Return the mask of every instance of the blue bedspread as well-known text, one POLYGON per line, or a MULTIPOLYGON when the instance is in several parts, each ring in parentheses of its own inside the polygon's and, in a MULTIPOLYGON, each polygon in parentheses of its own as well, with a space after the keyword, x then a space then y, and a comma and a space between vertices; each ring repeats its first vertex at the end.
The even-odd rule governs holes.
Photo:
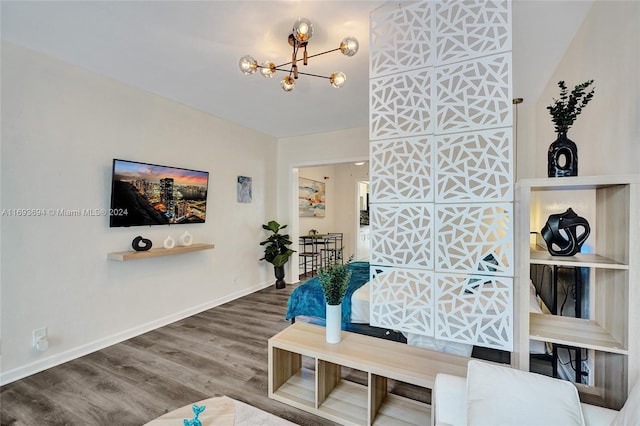
MULTIPOLYGON (((305 282, 293 290, 288 302, 288 307, 286 319, 289 320, 298 316, 306 316, 324 318, 326 317, 326 304, 323 291, 317 276, 305 282)), ((351 298, 354 292, 369 281, 369 262, 351 262, 348 266, 352 273, 342 305, 342 325, 349 324, 351 315, 351 298)))

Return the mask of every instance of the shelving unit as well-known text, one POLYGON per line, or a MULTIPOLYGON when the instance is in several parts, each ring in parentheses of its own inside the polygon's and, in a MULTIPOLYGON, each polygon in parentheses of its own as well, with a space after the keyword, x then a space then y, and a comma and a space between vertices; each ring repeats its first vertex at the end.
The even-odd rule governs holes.
POLYGON ((269 339, 269 397, 303 410, 345 425, 388 425, 407 424, 424 425, 430 422, 430 405, 389 393, 387 380, 392 379, 431 389, 434 383, 436 374, 443 373, 466 376, 467 364, 470 358, 434 351, 374 337, 342 331, 342 342, 335 344, 326 343, 324 327, 301 322, 297 322, 269 339), (342 366, 365 372, 367 376, 367 386, 342 379, 340 374, 342 366))
POLYGON ((592 350, 594 355, 591 386, 578 385, 581 395, 593 402, 596 395, 599 404, 616 409, 623 405, 640 372, 640 289, 640 175, 626 176, 573 177, 520 180, 516 186, 516 264, 518 268, 516 279, 516 297, 519 315, 515 316, 516 348, 513 358, 514 367, 529 370, 529 339, 592 350), (544 314, 529 313, 529 272, 532 264, 590 268, 589 297, 589 318, 585 319, 544 314), (589 221, 592 233, 587 241, 595 253, 581 253, 571 257, 553 256, 537 247, 529 244, 530 232, 540 230, 550 211, 561 212, 572 206, 574 202, 593 213, 589 221))
POLYGON ((181 254, 190 252, 214 249, 214 244, 199 243, 195 243, 189 246, 176 246, 170 249, 160 248, 151 249, 146 251, 134 251, 112 252, 107 254, 108 259, 120 261, 124 261, 137 260, 162 256, 181 254))

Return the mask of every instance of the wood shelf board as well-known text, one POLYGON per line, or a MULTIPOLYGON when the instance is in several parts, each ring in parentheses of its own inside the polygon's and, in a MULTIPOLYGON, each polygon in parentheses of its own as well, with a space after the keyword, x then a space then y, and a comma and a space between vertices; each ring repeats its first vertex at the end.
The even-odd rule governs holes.
POLYGON ((195 243, 189 246, 176 246, 172 249, 158 248, 152 249, 145 251, 134 251, 112 252, 107 255, 108 259, 120 261, 126 261, 157 257, 163 256, 180 254, 197 251, 208 250, 214 248, 214 244, 200 243, 195 243))
POLYGON ((629 270, 629 265, 595 254, 585 253, 579 253, 573 256, 553 256, 547 251, 537 249, 532 247, 530 251, 530 263, 533 264, 554 265, 580 267, 585 267, 629 270))
POLYGON ((331 392, 322 404, 318 408, 319 411, 334 421, 345 422, 361 425, 367 423, 368 402, 367 399, 367 387, 353 382, 342 380, 331 392))
POLYGON ((431 405, 396 395, 388 394, 383 404, 377 414, 373 426, 417 425, 424 425, 429 424, 431 416, 431 405))
POLYGON ((530 313, 530 331, 529 338, 533 340, 537 340, 559 344, 573 346, 626 355, 628 351, 621 342, 617 341, 612 335, 595 321, 591 320, 545 314, 534 313, 530 313))
POLYGON ((587 190, 603 188, 612 186, 623 185, 634 183, 640 183, 639 175, 604 175, 600 176, 584 176, 553 178, 543 178, 521 179, 517 181, 516 186, 522 188, 528 188, 533 191, 554 190, 587 190))
POLYGON ((335 344, 326 343, 324 327, 300 322, 296 322, 270 339, 270 344, 276 347, 342 365, 359 370, 432 389, 437 373, 444 373, 461 376, 466 376, 467 370, 467 364, 470 358, 426 349, 386 340, 344 331, 342 331, 342 342, 335 344), (397 361, 402 358, 402 362, 397 361))
POLYGON ((315 408, 315 375, 314 371, 304 368, 295 374, 286 382, 284 384, 274 391, 273 397, 278 397, 282 401, 294 401, 301 406, 311 408, 315 408))

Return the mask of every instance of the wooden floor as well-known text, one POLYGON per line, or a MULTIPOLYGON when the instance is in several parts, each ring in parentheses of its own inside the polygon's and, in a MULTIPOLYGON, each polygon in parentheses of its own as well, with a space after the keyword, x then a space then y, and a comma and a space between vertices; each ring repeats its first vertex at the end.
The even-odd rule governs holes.
POLYGON ((301 425, 334 425, 328 421, 268 398, 267 377, 267 339, 290 324, 284 319, 288 297, 295 285, 288 285, 286 289, 278 290, 271 287, 94 353, 4 386, 0 389, 1 425, 107 425, 112 426, 141 425, 176 408, 207 398, 224 395, 244 402, 301 425))

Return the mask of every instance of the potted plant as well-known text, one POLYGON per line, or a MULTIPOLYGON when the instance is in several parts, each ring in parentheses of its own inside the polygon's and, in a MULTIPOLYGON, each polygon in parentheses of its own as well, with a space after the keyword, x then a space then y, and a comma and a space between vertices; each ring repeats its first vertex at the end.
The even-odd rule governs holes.
POLYGON ((342 301, 346 293, 352 272, 349 268, 350 258, 348 262, 344 264, 340 264, 334 263, 326 267, 319 267, 318 276, 324 295, 326 303, 326 341, 329 343, 338 343, 341 339, 341 333, 342 301))
POLYGON ((288 262, 290 257, 295 251, 287 247, 292 244, 288 234, 280 234, 279 231, 287 227, 287 225, 281 225, 276 221, 272 220, 267 223, 262 225, 262 228, 273 233, 264 241, 260 242, 260 246, 264 246, 264 256, 259 260, 265 260, 273 265, 276 279, 276 288, 286 288, 284 265, 288 262))
POLYGON ((586 90, 593 84, 594 80, 589 80, 583 83, 576 85, 569 93, 566 83, 562 80, 557 83, 560 89, 560 98, 555 100, 547 108, 552 118, 557 135, 557 139, 551 144, 548 154, 548 177, 573 176, 577 176, 578 172, 577 153, 577 147, 575 143, 566 137, 569 129, 573 124, 578 116, 586 106, 593 98, 595 87, 588 91, 586 90))

